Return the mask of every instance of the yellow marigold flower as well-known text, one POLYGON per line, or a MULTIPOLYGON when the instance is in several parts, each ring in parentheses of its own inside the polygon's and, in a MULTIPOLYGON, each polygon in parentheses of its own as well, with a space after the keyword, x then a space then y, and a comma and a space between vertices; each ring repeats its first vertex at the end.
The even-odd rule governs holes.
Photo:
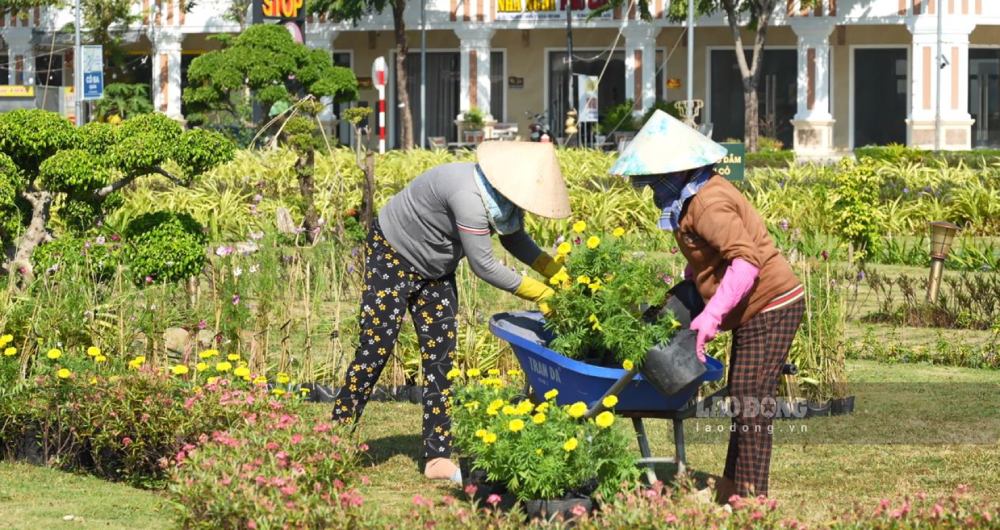
POLYGON ((266 385, 267 381, 266 377, 262 375, 259 375, 253 379, 252 383, 255 385, 261 386, 262 385, 266 385))
POLYGON ((508 425, 509 430, 513 432, 518 432, 524 429, 525 425, 524 421, 520 419, 514 419, 509 422, 508 425))
POLYGON ((488 432, 484 429, 480 428, 475 432, 475 436, 480 439, 484 437, 487 433, 488 432))
POLYGON ((198 373, 203 372, 207 370, 208 370, 209 366, 207 363, 203 362, 198 362, 195 368, 198 373))
POLYGON ((616 237, 621 237, 626 233, 625 229, 621 227, 618 227, 613 230, 612 235, 616 237))
POLYGON ((589 285, 591 281, 590 277, 585 275, 581 275, 576 278, 577 283, 582 284, 589 285))
POLYGON ((518 404, 516 408, 516 412, 521 415, 525 415, 530 413, 534 409, 534 405, 528 400, 524 400, 518 404))
POLYGON ((188 374, 189 370, 188 366, 181 364, 172 367, 171 372, 175 375, 179 375, 177 376, 188 374))
POLYGON ((498 369, 493 368, 495 369, 489 369, 487 373, 491 376, 499 376, 502 372, 498 369))
POLYGON ((476 368, 472 368, 467 371, 467 375, 470 377, 478 377, 481 375, 481 371, 476 368))
POLYGON ((508 372, 509 377, 518 377, 523 375, 523 372, 517 369, 513 369, 508 372))
POLYGON ((283 372, 279 372, 276 376, 276 382, 279 384, 286 384, 290 383, 291 380, 289 375, 288 374, 283 372))
POLYGON ((107 357, 103 355, 99 355, 94 358, 95 362, 100 364, 103 363, 107 362, 107 357))
POLYGON ((572 225, 572 230, 577 233, 582 233, 586 230, 587 226, 586 222, 581 220, 576 222, 572 225))
POLYGON ((92 377, 89 381, 89 384, 92 385, 96 385, 97 383, 98 382, 96 377, 92 377))
POLYGON ((592 236, 587 239, 586 244, 589 249, 595 249, 601 244, 601 239, 597 236, 592 236))
POLYGON ((96 357, 102 353, 100 348, 99 348, 95 346, 90 346, 86 351, 87 355, 91 357, 96 357))
POLYGON ((56 374, 59 379, 67 379, 72 375, 71 371, 65 368, 62 368, 58 370, 56 374))
POLYGON ((133 359, 129 361, 128 366, 132 369, 139 369, 145 362, 146 358, 143 356, 138 356, 133 359))
POLYGON ((54 348, 48 351, 46 355, 48 359, 52 360, 56 360, 60 358, 62 354, 61 350, 54 348))
POLYGON ((517 410, 513 406, 509 405, 505 405, 501 410, 502 413, 507 416, 511 416, 516 414, 517 410))
POLYGON ((597 331, 602 331, 602 328, 600 324, 599 320, 595 314, 591 314, 588 318, 588 321, 592 323, 591 329, 597 331))
POLYGON ((572 245, 568 242, 563 242, 558 245, 556 251, 557 249, 557 255, 565 256, 571 253, 572 249, 572 245))
POLYGON ((543 452, 541 448, 537 448, 535 452, 537 456, 543 456, 543 452))
POLYGON ((462 372, 461 370, 457 368, 452 368, 446 375, 447 380, 452 380, 462 376, 462 372))
POLYGON ((537 425, 539 425, 543 424, 546 420, 546 416, 543 412, 539 412, 532 416, 532 422, 537 425))
POLYGON ((482 438, 483 442, 487 444, 491 444, 495 443, 497 439, 497 435, 494 433, 490 432, 486 432, 482 438))
POLYGON ((544 396, 546 400, 551 400, 557 397, 559 393, 557 389, 553 388, 545 393, 544 396))
POLYGON ((549 409, 550 405, 548 402, 544 402, 540 404, 534 409, 538 412, 543 413, 545 413, 549 409))
POLYGON ((607 428, 611 426, 614 422, 614 414, 608 411, 604 411, 598 415, 595 419, 595 423, 601 428, 607 428))
POLYGON ((587 411, 587 407, 585 403, 581 402, 576 402, 569 407, 567 411, 569 415, 573 418, 579 418, 583 416, 587 411))
POLYGON ((607 408, 611 408, 615 406, 618 402, 617 396, 613 395, 607 395, 602 401, 602 405, 607 408))
POLYGON ((244 366, 241 366, 236 368, 233 372, 235 376, 246 379, 250 377, 250 371, 248 367, 244 366))
POLYGON ((284 389, 280 388, 274 388, 271 393, 276 396, 283 396, 286 392, 284 389))
POLYGON ((212 376, 207 378, 206 383, 210 385, 215 384, 220 378, 217 376, 212 376))
POLYGON ((578 446, 578 440, 574 437, 572 437, 564 443, 562 447, 564 451, 569 452, 574 451, 578 446))
POLYGON ((232 353, 227 356, 227 359, 230 361, 235 362, 240 360, 240 355, 236 353, 232 353))
POLYGON ((625 370, 629 371, 633 370, 634 366, 634 364, 631 360, 627 359, 625 360, 624 360, 622 365, 625 370))
POLYGON ((208 349, 210 350, 205 350, 199 353, 199 357, 202 359, 207 359, 218 355, 219 353, 217 350, 213 349, 208 349))
POLYGON ((223 361, 216 364, 215 367, 216 371, 221 372, 226 372, 232 369, 232 364, 227 361, 223 361))
POLYGON ((14 347, 9 347, 4 350, 4 356, 12 356, 17 354, 17 349, 14 347))
POLYGON ((0 346, 6 345, 7 344, 13 341, 13 336, 9 334, 4 334, 6 335, 0 336, 0 346))
POLYGON ((477 410, 478 410, 479 405, 479 401, 474 401, 467 403, 464 405, 467 410, 471 412, 477 410))

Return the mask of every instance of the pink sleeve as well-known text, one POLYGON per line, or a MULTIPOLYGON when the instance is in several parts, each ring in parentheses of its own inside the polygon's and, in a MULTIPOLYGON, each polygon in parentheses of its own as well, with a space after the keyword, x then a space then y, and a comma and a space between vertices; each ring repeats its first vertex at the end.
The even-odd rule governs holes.
POLYGON ((748 294, 753 287, 759 273, 759 269, 741 258, 737 258, 731 262, 724 275, 716 292, 708 302, 702 312, 717 322, 721 322, 748 294))

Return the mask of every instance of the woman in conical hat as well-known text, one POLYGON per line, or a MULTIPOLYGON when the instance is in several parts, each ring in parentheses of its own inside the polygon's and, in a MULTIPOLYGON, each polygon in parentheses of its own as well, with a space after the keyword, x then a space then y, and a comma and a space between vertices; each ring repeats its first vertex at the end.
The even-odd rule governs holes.
POLYGON ((734 418, 723 480, 719 485, 720 497, 725 500, 733 490, 741 495, 767 495, 771 442, 771 411, 761 414, 754 411, 753 403, 773 403, 781 370, 804 313, 803 288, 771 238, 760 215, 734 186, 715 172, 714 165, 725 157, 727 150, 663 111, 657 111, 629 144, 611 170, 613 174, 629 177, 636 188, 651 187, 660 213, 659 228, 673 232, 678 247, 688 262, 684 277, 694 282, 707 305, 689 326, 697 332, 697 354, 704 363, 704 346, 721 331, 733 330, 728 382, 730 395, 740 402, 740 415, 734 418))
POLYGON ((409 310, 418 334, 424 379, 422 400, 424 474, 429 478, 462 481, 458 467, 450 460, 451 448, 450 418, 447 413, 448 378, 458 331, 456 323, 457 303, 455 272, 462 258, 467 258, 472 272, 491 285, 544 306, 543 300, 553 293, 544 283, 508 268, 494 256, 491 234, 497 233, 504 249, 548 279, 562 268, 547 254, 543 253, 524 229, 524 211, 547 218, 565 218, 571 214, 568 194, 552 144, 520 142, 484 142, 477 151, 477 163, 455 163, 438 166, 418 176, 382 208, 367 240, 365 284, 360 305, 360 343, 333 408, 334 421, 355 422, 360 416, 391 353, 404 315, 409 310))

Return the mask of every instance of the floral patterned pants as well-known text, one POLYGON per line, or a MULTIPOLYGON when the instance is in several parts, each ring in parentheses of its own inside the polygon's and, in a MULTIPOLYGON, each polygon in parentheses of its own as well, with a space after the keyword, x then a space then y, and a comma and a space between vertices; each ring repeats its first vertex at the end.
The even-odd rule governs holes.
POLYGON ((447 412, 447 399, 451 388, 445 374, 452 368, 451 353, 455 350, 457 333, 457 293, 454 275, 434 280, 425 279, 395 251, 385 239, 376 221, 367 241, 365 284, 359 311, 360 344, 346 374, 346 381, 334 403, 333 417, 334 421, 355 421, 360 417, 377 381, 393 350, 405 312, 409 311, 413 319, 421 352, 424 385, 422 397, 424 458, 449 457, 451 452, 450 418, 447 412))

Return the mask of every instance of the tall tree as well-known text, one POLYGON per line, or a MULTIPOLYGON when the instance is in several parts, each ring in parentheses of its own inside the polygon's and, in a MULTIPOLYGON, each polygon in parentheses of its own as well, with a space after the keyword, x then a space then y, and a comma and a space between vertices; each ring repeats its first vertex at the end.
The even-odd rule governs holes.
POLYGON ((251 101, 262 105, 275 119, 280 142, 294 151, 298 158, 295 167, 302 198, 303 227, 309 242, 316 242, 322 225, 313 197, 314 187, 315 151, 320 145, 317 115, 324 109, 318 98, 331 97, 336 102, 352 101, 357 98, 357 79, 350 69, 334 66, 330 54, 322 50, 311 49, 294 41, 287 29, 278 25, 263 24, 251 26, 238 36, 224 38, 224 49, 207 53, 193 60, 188 71, 188 85, 182 97, 189 108, 188 122, 202 123, 220 115, 227 115, 239 120, 245 120, 246 98, 249 93, 251 101), (287 112, 293 105, 296 110, 287 112))
POLYGON ((324 14, 337 20, 349 20, 356 23, 361 17, 370 14, 379 14, 391 8, 396 44, 395 52, 396 72, 396 86, 399 102, 402 148, 411 149, 414 145, 413 121, 410 102, 406 64, 408 49, 408 41, 404 16, 407 0, 309 0, 308 13, 324 14))
MULTIPOLYGON (((777 0, 695 0, 696 16, 705 16, 713 14, 721 10, 725 15, 734 40, 736 60, 741 73, 745 107, 745 142, 748 151, 754 152, 758 150, 759 129, 760 125, 759 115, 758 88, 762 71, 761 66, 768 33, 773 16, 777 6, 784 3, 777 0), (751 56, 747 58, 743 36, 744 29, 753 32, 753 44, 751 56)), ((686 20, 688 12, 688 2, 684 0, 672 0, 667 14, 670 19, 677 22, 686 20)), ((649 0, 635 0, 642 18, 647 21, 652 19, 649 8, 649 0)), ((600 11, 627 6, 632 0, 610 0, 600 11)), ((815 5, 816 0, 800 0, 803 8, 815 5)))

